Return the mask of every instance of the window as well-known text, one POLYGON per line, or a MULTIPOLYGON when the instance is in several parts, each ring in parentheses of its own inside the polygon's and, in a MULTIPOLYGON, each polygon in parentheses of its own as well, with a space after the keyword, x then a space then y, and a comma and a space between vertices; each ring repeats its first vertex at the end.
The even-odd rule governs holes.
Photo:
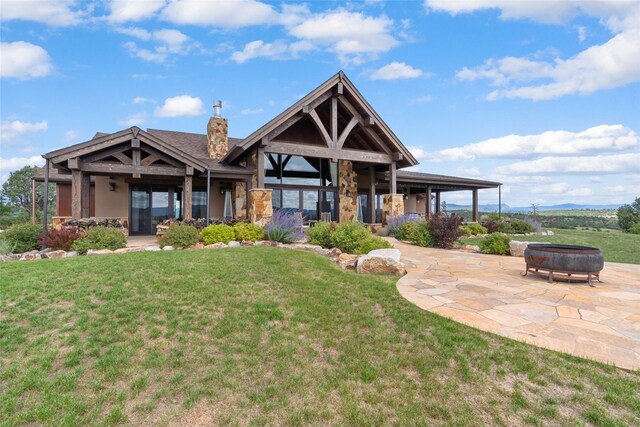
POLYGON ((265 184, 275 184, 303 186, 324 186, 337 187, 338 176, 337 163, 334 163, 327 159, 322 159, 299 156, 267 153, 264 158, 265 172, 265 184))

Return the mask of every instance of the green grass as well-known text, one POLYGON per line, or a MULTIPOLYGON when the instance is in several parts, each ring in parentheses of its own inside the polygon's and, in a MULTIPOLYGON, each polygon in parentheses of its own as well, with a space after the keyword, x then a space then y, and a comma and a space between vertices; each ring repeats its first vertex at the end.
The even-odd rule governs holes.
MULTIPOLYGON (((554 232, 554 236, 512 236, 512 240, 525 241, 530 241, 577 245, 595 247, 600 248, 607 262, 614 262, 634 264, 640 264, 640 235, 611 231, 574 230, 560 229, 550 229, 554 232)), ((463 244, 477 245, 480 239, 462 239, 463 244)))
POLYGON ((525 425, 640 425, 640 375, 484 333, 419 309, 399 296, 394 285, 396 278, 363 276, 339 270, 327 259, 314 254, 270 248, 250 247, 231 249, 128 254, 0 264, 0 425, 154 425, 207 423, 213 425, 525 425))

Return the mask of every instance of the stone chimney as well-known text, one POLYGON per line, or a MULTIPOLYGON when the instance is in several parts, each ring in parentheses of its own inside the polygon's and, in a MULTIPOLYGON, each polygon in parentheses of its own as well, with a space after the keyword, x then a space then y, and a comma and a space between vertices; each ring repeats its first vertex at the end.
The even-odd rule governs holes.
POLYGON ((207 128, 207 147, 209 156, 213 159, 220 160, 225 156, 228 150, 228 123, 227 119, 221 117, 220 112, 222 105, 221 101, 216 101, 214 104, 214 116, 210 118, 207 128))

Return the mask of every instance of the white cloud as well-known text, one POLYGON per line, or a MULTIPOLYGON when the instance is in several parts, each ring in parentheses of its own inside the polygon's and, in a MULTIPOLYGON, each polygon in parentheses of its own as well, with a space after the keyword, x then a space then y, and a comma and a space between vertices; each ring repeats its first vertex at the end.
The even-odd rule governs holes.
POLYGON ((336 52, 343 63, 361 63, 366 58, 362 55, 374 55, 378 53, 385 52, 398 45, 398 41, 390 33, 393 20, 383 16, 376 18, 359 13, 340 9, 315 15, 290 29, 290 34, 300 39, 316 44, 327 46, 330 51, 336 52))
POLYGON ((107 19, 112 22, 138 21, 151 18, 161 8, 166 4, 165 0, 145 0, 141 1, 121 0, 111 0, 110 7, 111 12, 107 19))
POLYGON ((517 162, 509 165, 500 166, 495 169, 495 173, 509 175, 537 175, 541 174, 570 175, 595 174, 617 174, 637 171, 640 160, 640 153, 627 153, 629 154, 605 155, 582 157, 546 157, 530 161, 517 162))
POLYGON ((412 104, 420 104, 429 103, 433 101, 433 97, 430 95, 424 95, 412 99, 410 102, 412 104))
POLYGON ((165 99, 164 104, 161 106, 156 108, 154 114, 159 117, 170 117, 193 116, 204 114, 205 110, 204 105, 200 98, 187 95, 181 95, 165 99))
POLYGON ((398 62, 394 61, 382 67, 374 72, 371 76, 371 80, 384 80, 407 79, 416 78, 423 75, 423 71, 415 68, 403 62, 398 62))
POLYGON ((63 140, 64 142, 69 143, 73 142, 77 140, 79 135, 78 131, 74 130, 70 130, 64 133, 63 140))
POLYGON ((251 109, 247 108, 240 111, 240 114, 245 115, 251 115, 260 114, 264 112, 263 108, 251 109))
POLYGON ((23 41, 16 41, 18 42, 0 43, 0 77, 5 78, 16 78, 22 80, 45 77, 53 72, 53 67, 51 59, 46 50, 39 46, 23 41))
POLYGON ((141 97, 134 97, 132 101, 134 105, 135 104, 156 103, 156 101, 152 99, 141 97))
POLYGON ((272 43, 267 43, 261 40, 256 40, 246 44, 242 50, 234 52, 231 56, 232 61, 240 64, 249 60, 262 57, 272 59, 291 59, 297 57, 302 52, 314 49, 313 45, 305 41, 301 41, 289 44, 282 40, 278 40, 272 43))
POLYGON ((119 123, 127 127, 138 126, 139 126, 145 122, 147 118, 147 114, 144 112, 140 112, 142 113, 138 113, 130 115, 125 119, 119 123))
POLYGON ((456 167, 456 175, 458 176, 476 178, 474 177, 479 177, 483 176, 483 174, 480 170, 479 168, 475 167, 466 168, 462 167, 458 167, 457 169, 456 167))
POLYGON ((43 158, 39 155, 28 157, 18 157, 4 158, 0 157, 0 185, 6 181, 9 177, 10 172, 18 170, 25 166, 43 166, 45 162, 43 158))
MULTIPOLYGON (((568 59, 558 57, 551 61, 534 60, 520 57, 507 57, 500 59, 489 59, 481 66, 461 69, 456 75, 463 80, 488 79, 492 85, 503 87, 493 91, 486 98, 490 100, 505 98, 519 98, 535 100, 546 100, 572 94, 589 94, 599 90, 609 89, 640 81, 640 4, 637 0, 587 1, 572 0, 551 2, 543 1, 480 0, 476 1, 451 2, 444 0, 426 0, 425 4, 431 10, 447 12, 453 14, 468 13, 483 9, 500 9, 502 19, 529 19, 539 22, 559 24, 565 24, 577 16, 584 15, 598 18, 601 24, 611 31, 615 36, 603 44, 592 46, 568 59)), ((578 27, 579 41, 584 41, 586 34, 584 28, 578 27)))
POLYGON ((267 25, 278 21, 278 15, 270 5, 253 0, 230 0, 220 1, 184 0, 171 0, 162 12, 162 18, 176 24, 185 24, 231 28, 237 28, 256 25, 267 25))
POLYGON ((581 26, 579 26, 578 29, 578 39, 581 43, 585 41, 586 39, 587 31, 585 27, 581 26))
POLYGON ((54 1, 32 0, 3 0, 1 3, 1 13, 3 21, 17 20, 32 21, 54 26, 68 26, 78 24, 82 19, 84 12, 73 10, 74 6, 77 2, 74 0, 58 0, 54 1))
POLYGON ((128 50, 131 55, 147 61, 161 63, 165 62, 172 54, 185 55, 197 45, 189 42, 189 37, 180 31, 173 29, 162 29, 151 32, 138 28, 133 28, 119 28, 115 30, 120 33, 133 36, 144 41, 153 41, 158 44, 152 49, 143 48, 133 41, 125 42, 124 47, 128 50))
POLYGON ((621 125, 603 125, 592 127, 580 132, 559 131, 547 131, 540 134, 530 135, 509 135, 462 146, 445 149, 431 153, 417 147, 412 152, 421 159, 434 162, 466 160, 470 161, 482 158, 524 158, 533 155, 571 155, 585 153, 619 151, 640 146, 640 137, 634 131, 621 125))
POLYGON ((5 121, 0 122, 0 141, 2 145, 9 144, 19 141, 21 136, 27 134, 44 132, 48 130, 48 125, 47 121, 34 122, 34 123, 17 120, 5 121))

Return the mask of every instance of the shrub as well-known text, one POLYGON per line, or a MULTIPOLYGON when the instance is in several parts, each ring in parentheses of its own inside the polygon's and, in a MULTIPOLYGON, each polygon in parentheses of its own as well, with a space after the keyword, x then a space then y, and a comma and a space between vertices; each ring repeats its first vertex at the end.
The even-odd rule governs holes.
POLYGON ((100 226, 90 228, 85 231, 84 236, 74 241, 71 248, 81 254, 85 254, 90 249, 98 250, 101 249, 106 249, 113 250, 125 247, 127 242, 127 238, 122 233, 120 229, 116 228, 109 228, 100 226))
POLYGON ((273 214, 270 224, 265 228, 264 233, 267 239, 283 243, 291 243, 301 239, 304 235, 302 229, 302 217, 282 210, 276 210, 273 214))
POLYGON ((399 229, 396 233, 396 237, 397 239, 411 242, 415 241, 419 226, 417 222, 405 222, 399 229))
POLYGON ((509 246, 509 242, 510 240, 508 236, 502 233, 493 233, 486 237, 480 241, 479 246, 482 252, 488 254, 507 255, 510 253, 509 246))
POLYGON ((309 243, 320 246, 324 248, 328 248, 332 247, 332 231, 335 230, 335 223, 323 222, 317 222, 313 227, 309 227, 306 233, 309 243))
POLYGON ((526 221, 520 220, 513 220, 510 224, 511 229, 514 234, 524 234, 534 232, 535 230, 534 226, 530 223, 526 221))
POLYGON ((205 244, 207 245, 221 242, 226 244, 235 239, 235 233, 233 227, 225 224, 213 224, 204 228, 201 233, 202 238, 205 244))
POLYGON ((238 222, 233 226, 236 240, 241 241, 254 241, 262 240, 264 236, 264 229, 261 227, 255 224, 246 223, 242 222, 238 222))
POLYGON ((534 231, 538 231, 542 230, 543 227, 541 222, 536 220, 532 218, 526 218, 523 220, 532 226, 534 231))
POLYGON ((379 237, 375 236, 369 236, 359 242, 358 246, 354 252, 356 254, 366 254, 373 250, 391 248, 392 246, 389 242, 379 237))
POLYGON ((8 241, 11 245, 15 245, 14 250, 15 253, 21 253, 33 250, 40 249, 38 238, 42 231, 42 226, 30 223, 23 223, 14 225, 2 233, 2 239, 8 241))
POLYGON ((497 232, 503 233, 506 234, 514 234, 513 228, 511 226, 511 222, 501 221, 499 222, 498 223, 497 232))
POLYGON ((640 236, 640 223, 636 223, 630 227, 628 231, 629 233, 634 234, 639 234, 640 236))
POLYGON ((68 228, 64 228, 59 230, 53 229, 49 229, 45 234, 38 236, 38 241, 41 245, 52 249, 70 251, 72 246, 75 241, 83 236, 83 232, 76 227, 72 227, 68 228))
POLYGON ((160 244, 162 247, 167 246, 173 246, 177 248, 186 248, 199 242, 199 234, 197 228, 191 225, 181 224, 175 224, 171 224, 166 230, 164 234, 160 239, 160 244))
POLYGON ((341 251, 353 254, 359 246, 361 242, 371 236, 371 232, 362 223, 356 222, 349 222, 337 225, 335 231, 332 235, 332 241, 333 245, 341 250, 341 251))
POLYGON ((440 213, 429 218, 429 226, 430 232, 433 237, 435 246, 442 248, 448 248, 452 247, 454 242, 464 234, 460 229, 460 226, 462 222, 462 217, 452 214, 440 213))
POLYGON ((401 232, 407 240, 413 244, 424 247, 431 247, 435 245, 434 239, 430 231, 430 227, 428 222, 424 221, 413 223, 406 223, 401 230, 401 232))
POLYGON ((408 222, 417 222, 421 219, 416 215, 411 215, 405 214, 398 216, 392 217, 387 221, 387 225, 386 227, 388 231, 388 236, 395 236, 402 226, 403 225, 408 222))
POLYGON ((487 228, 477 223, 469 223, 464 225, 460 226, 460 230, 464 232, 464 235, 468 237, 472 235, 487 234, 488 232, 487 228))
POLYGON ((7 255, 13 253, 15 250, 16 244, 5 239, 0 238, 0 255, 7 255))
POLYGON ((499 223, 493 220, 489 220, 484 222, 483 221, 482 226, 486 229, 489 234, 497 232, 499 228, 499 223))

